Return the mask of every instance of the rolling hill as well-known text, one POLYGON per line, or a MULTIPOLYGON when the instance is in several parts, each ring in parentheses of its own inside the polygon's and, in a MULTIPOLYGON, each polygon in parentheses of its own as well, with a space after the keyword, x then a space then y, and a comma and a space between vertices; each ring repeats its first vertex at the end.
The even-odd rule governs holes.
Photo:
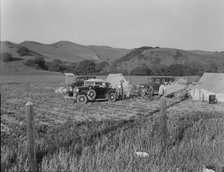
MULTIPOLYGON (((128 49, 114 48, 106 46, 102 46, 90 45, 89 46, 77 44, 72 42, 64 41, 60 41, 55 43, 49 44, 44 44, 36 42, 30 41, 25 41, 19 44, 14 43, 7 41, 1 41, 1 52, 6 52, 11 54, 15 58, 20 59, 20 61, 14 62, 10 62, 14 68, 20 68, 12 71, 12 73, 16 71, 27 71, 29 67, 24 67, 22 60, 33 58, 38 56, 42 56, 47 61, 52 61, 55 59, 60 59, 61 61, 72 62, 77 63, 84 60, 93 60, 97 62, 107 61, 113 68, 112 72, 121 71, 127 71, 128 74, 134 69, 138 67, 145 66, 150 68, 157 65, 162 65, 169 66, 175 64, 183 64, 199 66, 204 66, 205 70, 209 65, 213 64, 217 66, 219 72, 224 72, 224 51, 220 52, 215 52, 196 50, 185 50, 169 48, 151 47, 146 47, 148 46, 132 49, 133 50, 128 49), (20 56, 18 53, 18 49, 22 47, 28 48, 29 52, 26 56, 20 56)), ((9 69, 10 64, 3 63, 0 59, 1 68, 6 74, 9 69)), ((108 67, 106 71, 111 72, 108 67)))
POLYGON ((14 43, 7 41, 3 41, 5 42, 1 42, 1 51, 10 53, 15 57, 19 57, 19 53, 18 55, 17 50, 19 47, 25 47, 31 51, 32 51, 31 57, 32 56, 38 56, 38 55, 42 56, 47 60, 51 61, 55 59, 59 59, 62 61, 75 62, 79 62, 83 60, 107 61, 112 62, 118 59, 128 53, 129 51, 128 49, 124 49, 108 47, 104 46, 87 46, 74 43, 66 41, 62 41, 51 44, 44 44, 36 42, 30 41, 25 41, 19 44, 14 43))
POLYGON ((193 65, 208 66, 212 64, 214 64, 218 66, 219 71, 224 71, 224 52, 213 52, 201 51, 197 50, 191 51, 182 50, 178 49, 153 47, 141 47, 133 50, 121 58, 115 61, 114 63, 115 69, 119 70, 120 71, 124 70, 128 72, 128 73, 134 69, 138 67, 140 67, 144 65, 148 66, 149 68, 154 66, 157 65, 164 65, 169 66, 175 64, 184 64, 193 65))

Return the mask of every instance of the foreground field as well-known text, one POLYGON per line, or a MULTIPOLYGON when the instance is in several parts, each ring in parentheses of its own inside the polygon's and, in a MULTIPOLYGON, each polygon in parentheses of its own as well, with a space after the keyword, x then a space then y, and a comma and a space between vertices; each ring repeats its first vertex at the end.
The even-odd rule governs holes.
POLYGON ((201 171, 204 165, 214 165, 219 171, 224 164, 224 105, 209 105, 204 103, 187 100, 180 102, 174 99, 168 99, 168 105, 174 104, 168 110, 168 149, 164 155, 161 151, 161 140, 160 115, 158 111, 160 103, 159 100, 150 101, 146 99, 133 99, 111 103, 107 102, 99 102, 89 103, 85 105, 69 104, 65 102, 62 96, 54 92, 55 89, 63 85, 63 77, 53 76, 43 76, 26 79, 26 77, 10 78, 4 78, 1 86, 2 100, 1 131, 1 171, 28 171, 28 166, 26 146, 26 140, 25 105, 28 101, 32 101, 34 105, 35 116, 36 140, 36 146, 38 165, 39 171, 152 171, 175 171, 178 167, 180 171, 201 171), (136 150, 148 152, 150 157, 144 158, 136 157, 134 153, 136 150))

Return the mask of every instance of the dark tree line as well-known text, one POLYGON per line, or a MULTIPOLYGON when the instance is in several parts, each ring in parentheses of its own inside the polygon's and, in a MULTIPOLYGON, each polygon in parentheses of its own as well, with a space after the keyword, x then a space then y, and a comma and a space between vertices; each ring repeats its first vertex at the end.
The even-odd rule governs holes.
POLYGON ((200 75, 204 73, 205 72, 218 72, 218 68, 216 64, 212 63, 208 65, 192 64, 175 64, 168 66, 159 64, 151 67, 149 67, 146 65, 139 66, 134 69, 130 72, 128 72, 125 70, 120 70, 122 69, 117 70, 116 67, 112 66, 111 67, 109 63, 102 61, 104 62, 97 63, 93 61, 89 60, 85 60, 78 63, 74 63, 64 62, 58 59, 54 60, 51 62, 45 61, 43 57, 35 57, 37 58, 27 60, 23 63, 29 66, 32 66, 46 70, 60 72, 71 72, 78 75, 93 74, 106 75, 110 73, 122 73, 126 75, 137 75, 141 76, 148 75, 156 76, 155 75, 159 76, 164 75, 178 76, 193 75, 200 75))
POLYGON ((205 72, 218 72, 218 66, 215 64, 213 63, 208 65, 192 64, 174 64, 169 66, 161 65, 155 65, 150 68, 145 65, 140 66, 134 69, 130 72, 130 75, 155 75, 159 76, 163 75, 172 76, 177 76, 196 75, 201 75, 205 72))

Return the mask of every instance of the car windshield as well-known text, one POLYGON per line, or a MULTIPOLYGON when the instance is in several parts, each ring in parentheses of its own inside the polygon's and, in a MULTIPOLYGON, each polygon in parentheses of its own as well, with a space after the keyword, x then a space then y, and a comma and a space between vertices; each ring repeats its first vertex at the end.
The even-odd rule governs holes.
POLYGON ((103 87, 107 87, 107 88, 111 86, 111 84, 107 82, 95 82, 89 81, 85 81, 84 86, 96 86, 103 87))
POLYGON ((91 82, 87 81, 84 83, 84 86, 95 86, 95 82, 91 82))
POLYGON ((75 81, 79 82, 84 80, 84 78, 83 77, 79 77, 75 79, 77 80, 75 81))

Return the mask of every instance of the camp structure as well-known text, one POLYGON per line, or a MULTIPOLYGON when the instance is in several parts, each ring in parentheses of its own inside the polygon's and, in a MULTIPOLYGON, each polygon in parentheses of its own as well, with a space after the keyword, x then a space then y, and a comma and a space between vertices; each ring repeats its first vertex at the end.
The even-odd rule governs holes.
POLYGON ((75 79, 75 75, 72 73, 64 73, 65 77, 65 82, 66 84, 70 84, 74 83, 75 79))
POLYGON ((116 89, 119 89, 119 86, 120 82, 123 82, 124 93, 128 98, 130 94, 131 87, 129 83, 123 75, 122 73, 117 73, 119 74, 109 74, 105 81, 111 83, 111 86, 116 89))
POLYGON ((204 73, 197 84, 191 88, 190 93, 192 97, 193 100, 205 101, 209 101, 210 103, 210 98, 214 95, 218 102, 224 102, 224 73, 204 73))
POLYGON ((168 96, 173 94, 176 95, 174 94, 178 95, 178 93, 182 93, 180 92, 186 93, 184 92, 183 91, 187 89, 187 79, 185 78, 181 78, 177 80, 170 84, 165 86, 165 96, 168 96))

